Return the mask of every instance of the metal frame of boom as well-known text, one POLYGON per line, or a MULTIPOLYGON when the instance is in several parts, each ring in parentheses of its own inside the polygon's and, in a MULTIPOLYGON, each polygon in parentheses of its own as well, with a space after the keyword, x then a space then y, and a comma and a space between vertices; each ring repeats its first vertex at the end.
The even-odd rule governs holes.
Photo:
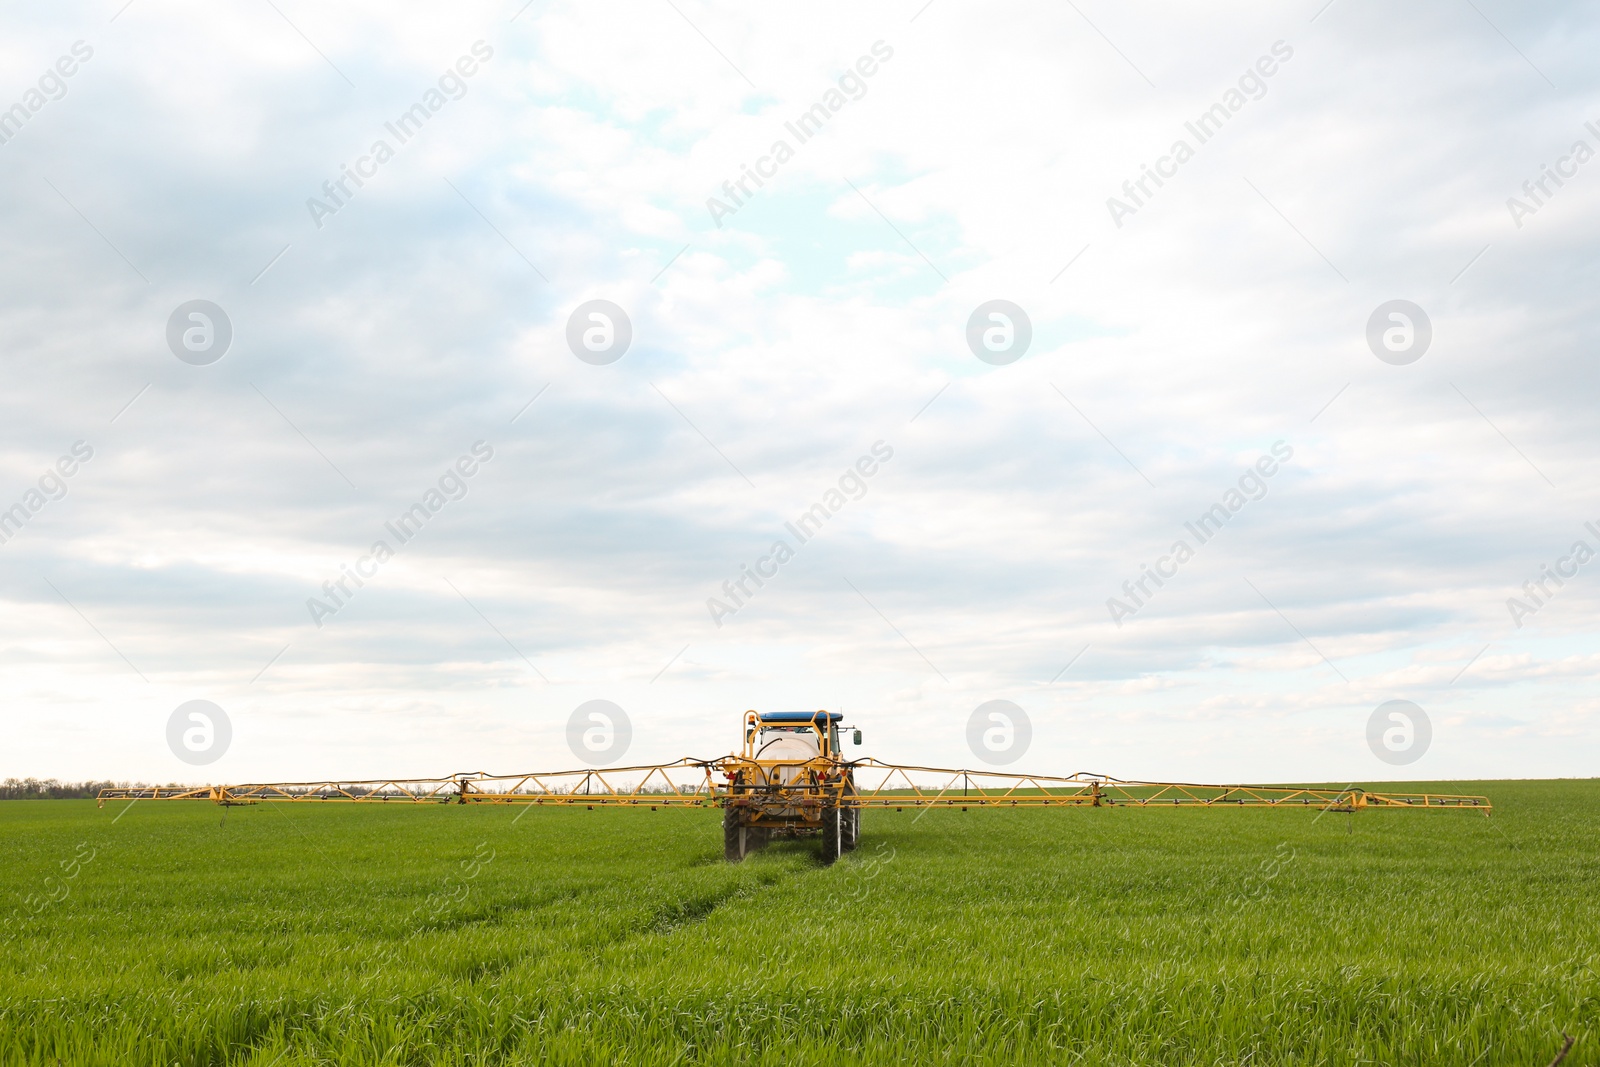
POLYGON ((1124 780, 1085 771, 1066 777, 888 764, 873 759, 845 760, 825 755, 805 762, 757 760, 748 755, 731 755, 713 760, 686 758, 668 764, 501 775, 480 772, 437 778, 237 784, 178 789, 169 787, 104 789, 98 801, 119 799, 200 799, 231 806, 264 802, 439 803, 574 806, 721 807, 737 796, 758 797, 763 805, 808 809, 831 805, 844 808, 1096 806, 1100 807, 1296 807, 1347 812, 1372 807, 1441 809, 1466 808, 1490 816, 1493 806, 1485 796, 1306 786, 1222 785, 1124 780))

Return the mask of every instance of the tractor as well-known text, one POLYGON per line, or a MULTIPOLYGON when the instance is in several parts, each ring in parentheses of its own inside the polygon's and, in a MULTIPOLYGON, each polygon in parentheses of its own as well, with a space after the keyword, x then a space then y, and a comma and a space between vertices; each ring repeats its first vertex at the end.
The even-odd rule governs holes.
POLYGON ((725 859, 735 863, 777 838, 820 837, 823 861, 830 864, 857 846, 860 810, 853 763, 842 754, 841 737, 848 730, 854 746, 862 745, 861 731, 842 726, 842 713, 821 711, 747 712, 744 719, 743 754, 719 760, 719 771, 725 776, 723 829, 725 859))

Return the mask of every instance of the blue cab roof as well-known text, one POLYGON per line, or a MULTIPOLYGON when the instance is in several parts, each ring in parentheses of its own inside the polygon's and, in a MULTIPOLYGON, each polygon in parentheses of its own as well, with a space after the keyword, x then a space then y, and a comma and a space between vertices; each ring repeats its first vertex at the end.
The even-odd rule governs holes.
POLYGON ((757 713, 761 722, 779 724, 836 723, 844 717, 841 713, 818 710, 820 711, 794 711, 757 713))

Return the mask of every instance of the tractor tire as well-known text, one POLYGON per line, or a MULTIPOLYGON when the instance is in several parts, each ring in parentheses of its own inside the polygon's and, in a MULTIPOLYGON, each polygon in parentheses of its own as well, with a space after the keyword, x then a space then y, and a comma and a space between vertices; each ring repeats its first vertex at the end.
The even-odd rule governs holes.
MULTIPOLYGON (((841 851, 846 852, 855 851, 859 841, 859 831, 861 808, 852 805, 842 809, 842 817, 844 821, 841 843, 841 851)), ((845 797, 854 799, 857 795, 852 776, 847 782, 844 792, 845 797)))
POLYGON ((822 809, 822 826, 821 830, 822 846, 822 862, 826 865, 831 865, 839 859, 843 840, 844 812, 836 806, 828 805, 822 809))
POLYGON ((724 853, 726 861, 732 863, 741 862, 747 850, 749 832, 744 825, 738 809, 730 806, 724 809, 723 827, 724 831, 724 853))

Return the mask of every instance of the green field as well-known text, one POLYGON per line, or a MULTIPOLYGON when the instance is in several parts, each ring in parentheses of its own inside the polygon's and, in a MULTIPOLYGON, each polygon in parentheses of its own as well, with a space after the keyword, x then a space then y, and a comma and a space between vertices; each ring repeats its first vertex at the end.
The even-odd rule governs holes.
POLYGON ((1600 781, 1440 784, 1439 790, 1489 793, 1496 815, 1449 811, 1074 809, 865 813, 862 848, 831 869, 820 866, 810 843, 783 843, 737 866, 724 864, 718 811, 510 809, 468 806, 265 805, 224 810, 204 802, 1 802, 0 1063, 50 1065, 299 1064, 1198 1064, 1548 1065, 1566 1032, 1579 1038, 1566 1064, 1600 1064, 1600 781))

